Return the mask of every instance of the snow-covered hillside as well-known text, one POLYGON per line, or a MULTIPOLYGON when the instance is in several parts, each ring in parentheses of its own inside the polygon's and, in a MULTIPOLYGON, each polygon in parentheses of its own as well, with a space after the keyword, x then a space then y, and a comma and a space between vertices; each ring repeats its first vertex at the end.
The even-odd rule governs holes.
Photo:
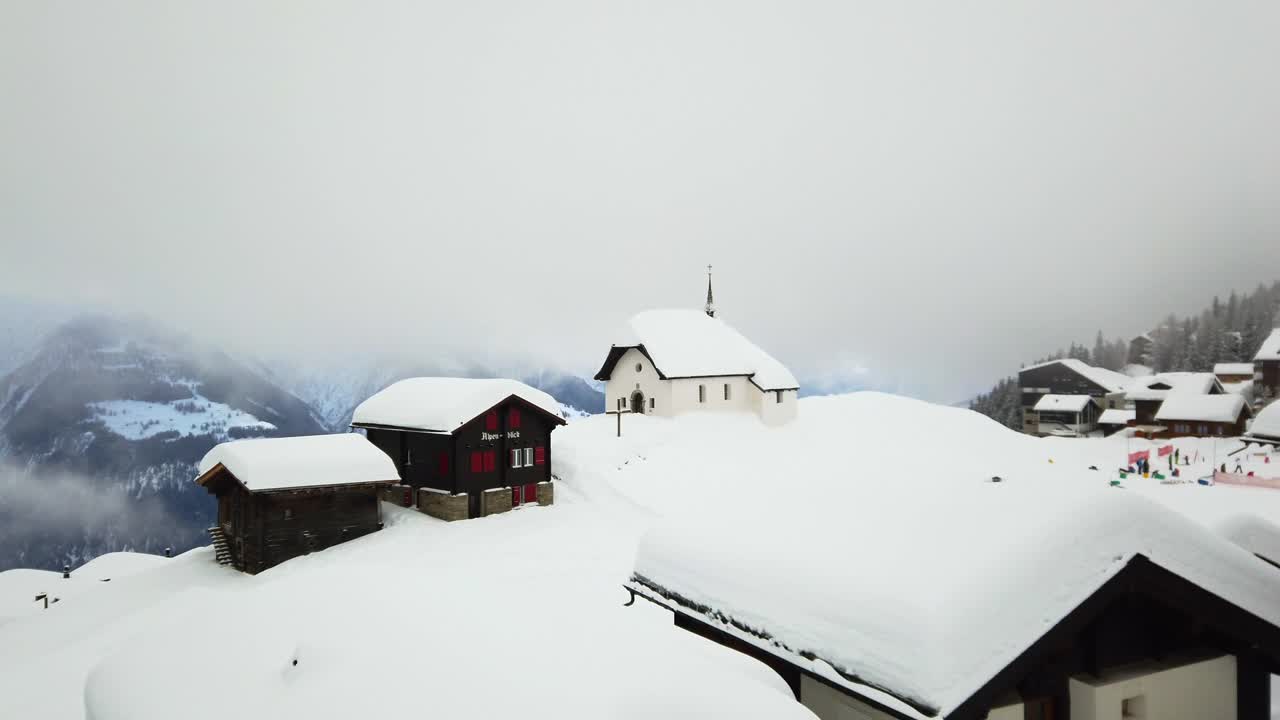
MULTIPOLYGON (((799 420, 783 428, 767 429, 751 416, 700 413, 674 419, 624 417, 622 438, 615 437, 614 417, 589 417, 556 431, 553 471, 559 479, 556 504, 453 524, 385 505, 386 530, 249 577, 215 565, 209 552, 200 549, 0 625, 0 716, 70 719, 220 718, 250 710, 263 717, 567 717, 808 717, 780 681, 761 666, 672 627, 669 616, 643 603, 622 607, 639 540, 656 522, 683 516, 707 520, 745 504, 763 511, 785 495, 828 506, 810 517, 796 501, 779 521, 802 530, 807 518, 839 518, 839 506, 882 493, 899 500, 883 522, 912 523, 918 506, 946 502, 940 486, 972 486, 975 493, 991 493, 994 475, 1009 489, 1055 497, 1074 489, 1144 504, 1152 514, 1176 510, 1231 542, 1268 555, 1280 547, 1280 491, 1194 484, 1166 485, 1133 476, 1110 486, 1128 451, 1147 447, 1141 440, 1040 440, 1012 432, 975 413, 874 393, 801 400, 799 420)), ((1195 478, 1239 443, 1188 440, 1176 442, 1181 451, 1205 457, 1185 473, 1195 478)), ((1280 457, 1249 456, 1245 463, 1260 470, 1280 469, 1280 457)), ((921 525, 920 542, 939 542, 921 525)), ((976 562, 1000 562, 998 549, 976 562)))

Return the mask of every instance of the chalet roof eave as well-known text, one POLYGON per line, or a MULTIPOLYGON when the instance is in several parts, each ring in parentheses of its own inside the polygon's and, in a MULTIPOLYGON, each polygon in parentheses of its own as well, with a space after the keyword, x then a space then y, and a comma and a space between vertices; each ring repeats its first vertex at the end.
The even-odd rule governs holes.
MULTIPOLYGON (((1134 553, 1124 566, 1079 605, 1037 638, 1016 658, 943 716, 939 709, 840 671, 835 664, 812 652, 792 650, 769 636, 767 631, 741 624, 720 610, 695 603, 635 573, 624 586, 628 591, 674 612, 747 641, 811 676, 805 667, 796 663, 796 658, 822 659, 850 684, 841 683, 838 688, 877 706, 900 720, 913 720, 910 716, 886 707, 858 690, 858 686, 884 693, 927 717, 944 717, 948 720, 981 720, 1005 692, 1050 656, 1053 650, 1065 637, 1081 632, 1117 597, 1138 592, 1195 617, 1209 618, 1209 623, 1265 659, 1268 672, 1280 674, 1280 628, 1169 570, 1140 553, 1134 553)), ((1259 562, 1272 562, 1259 556, 1259 562)))
POLYGON ((219 462, 197 477, 194 482, 212 492, 208 485, 214 478, 224 474, 251 494, 270 494, 319 489, 344 489, 377 485, 390 485, 402 482, 400 478, 384 480, 365 481, 348 483, 300 486, 281 488, 264 488, 260 489, 250 488, 226 467, 223 463, 219 462))
POLYGON ((660 379, 669 379, 660 368, 643 343, 631 345, 612 345, 600 370, 592 378, 598 381, 608 381, 617 363, 628 350, 635 349, 642 353, 652 364, 660 379))
POLYGON ((558 425, 564 425, 568 422, 561 416, 550 412, 529 401, 517 394, 513 393, 505 397, 483 410, 475 416, 461 423, 455 428, 451 430, 420 428, 396 425, 352 422, 349 427, 353 428, 378 429, 418 433, 423 434, 450 435, 503 404, 511 401, 515 401, 543 416, 558 425))

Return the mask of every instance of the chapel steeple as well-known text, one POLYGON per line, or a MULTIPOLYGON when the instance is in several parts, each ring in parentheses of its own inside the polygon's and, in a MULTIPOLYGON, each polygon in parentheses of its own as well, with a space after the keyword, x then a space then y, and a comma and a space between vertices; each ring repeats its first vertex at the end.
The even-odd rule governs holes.
POLYGON ((715 318, 715 308, 712 289, 712 266, 708 264, 707 269, 708 283, 705 310, 705 313, 710 317, 715 318))

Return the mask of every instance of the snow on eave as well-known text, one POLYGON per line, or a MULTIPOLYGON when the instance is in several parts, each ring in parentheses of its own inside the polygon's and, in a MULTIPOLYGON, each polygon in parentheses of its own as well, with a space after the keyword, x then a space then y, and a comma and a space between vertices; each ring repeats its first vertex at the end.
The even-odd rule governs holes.
POLYGON ((1171 393, 1162 403, 1155 416, 1157 421, 1175 421, 1234 422, 1238 420, 1241 413, 1248 411, 1248 406, 1241 396, 1232 394, 1202 395, 1171 393))
POLYGON ((436 377, 417 377, 399 381, 381 390, 359 404, 353 413, 351 426, 399 428, 429 432, 451 433, 495 407, 513 398, 517 398, 548 417, 558 424, 564 424, 562 408, 552 396, 516 380, 499 378, 483 379, 436 377))
POLYGON ((680 309, 644 311, 633 316, 627 325, 625 341, 613 345, 596 379, 607 380, 624 352, 634 348, 645 354, 663 379, 721 377, 741 376, 750 378, 753 384, 762 391, 799 390, 798 381, 784 365, 718 317, 709 317, 702 310, 680 309))
POLYGON ((1255 361, 1273 361, 1280 360, 1280 328, 1275 328, 1271 333, 1267 339, 1263 342, 1254 358, 1255 361))
POLYGON ((1136 418, 1136 411, 1114 408, 1110 408, 1103 411, 1098 418, 1098 423, 1106 425, 1126 425, 1136 418))
POLYGON ((1215 375, 1247 375, 1252 376, 1254 372, 1254 364, 1245 362, 1247 363, 1215 363, 1213 371, 1215 375))
POLYGON ((1020 372, 1046 367, 1055 364, 1060 364, 1110 392, 1122 392, 1129 386, 1132 379, 1122 374, 1103 368, 1095 367, 1075 358, 1065 358, 1038 363, 1022 368, 1020 372))
POLYGON ((1083 411, 1089 404, 1097 404, 1093 397, 1085 395, 1066 395, 1048 394, 1041 397, 1033 408, 1035 412, 1058 411, 1077 412, 1083 411))
POLYGON ((200 461, 196 483, 205 486, 224 471, 251 492, 263 492, 391 483, 400 482, 400 476, 390 458, 360 434, 343 434, 238 440, 221 443, 210 450, 200 461))

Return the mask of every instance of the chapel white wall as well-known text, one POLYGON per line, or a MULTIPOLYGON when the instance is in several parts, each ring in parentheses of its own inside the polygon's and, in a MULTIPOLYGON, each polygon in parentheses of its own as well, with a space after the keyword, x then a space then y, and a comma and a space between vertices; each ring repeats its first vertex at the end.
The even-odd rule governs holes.
POLYGON ((752 393, 759 391, 750 384, 745 376, 724 377, 675 379, 669 381, 670 391, 669 414, 674 415, 698 411, 752 411, 752 393), (699 386, 706 386, 705 402, 700 402, 699 386), (729 399, 725 401, 724 392, 725 385, 729 385, 729 399))
POLYGON ((1235 720, 1237 708, 1236 683, 1236 660, 1230 655, 1135 676, 1124 675, 1115 681, 1071 678, 1069 688, 1072 720, 1121 720, 1124 699, 1142 697, 1145 704, 1143 713, 1135 716, 1135 720, 1202 720, 1207 717, 1216 720, 1235 720))
POLYGON ((619 398, 623 401, 625 407, 629 408, 630 396, 638 389, 648 398, 654 398, 654 410, 645 409, 646 414, 670 416, 670 383, 661 379, 653 365, 645 355, 636 349, 632 348, 625 352, 614 367, 609 380, 605 383, 606 409, 611 412, 617 410, 619 398))

